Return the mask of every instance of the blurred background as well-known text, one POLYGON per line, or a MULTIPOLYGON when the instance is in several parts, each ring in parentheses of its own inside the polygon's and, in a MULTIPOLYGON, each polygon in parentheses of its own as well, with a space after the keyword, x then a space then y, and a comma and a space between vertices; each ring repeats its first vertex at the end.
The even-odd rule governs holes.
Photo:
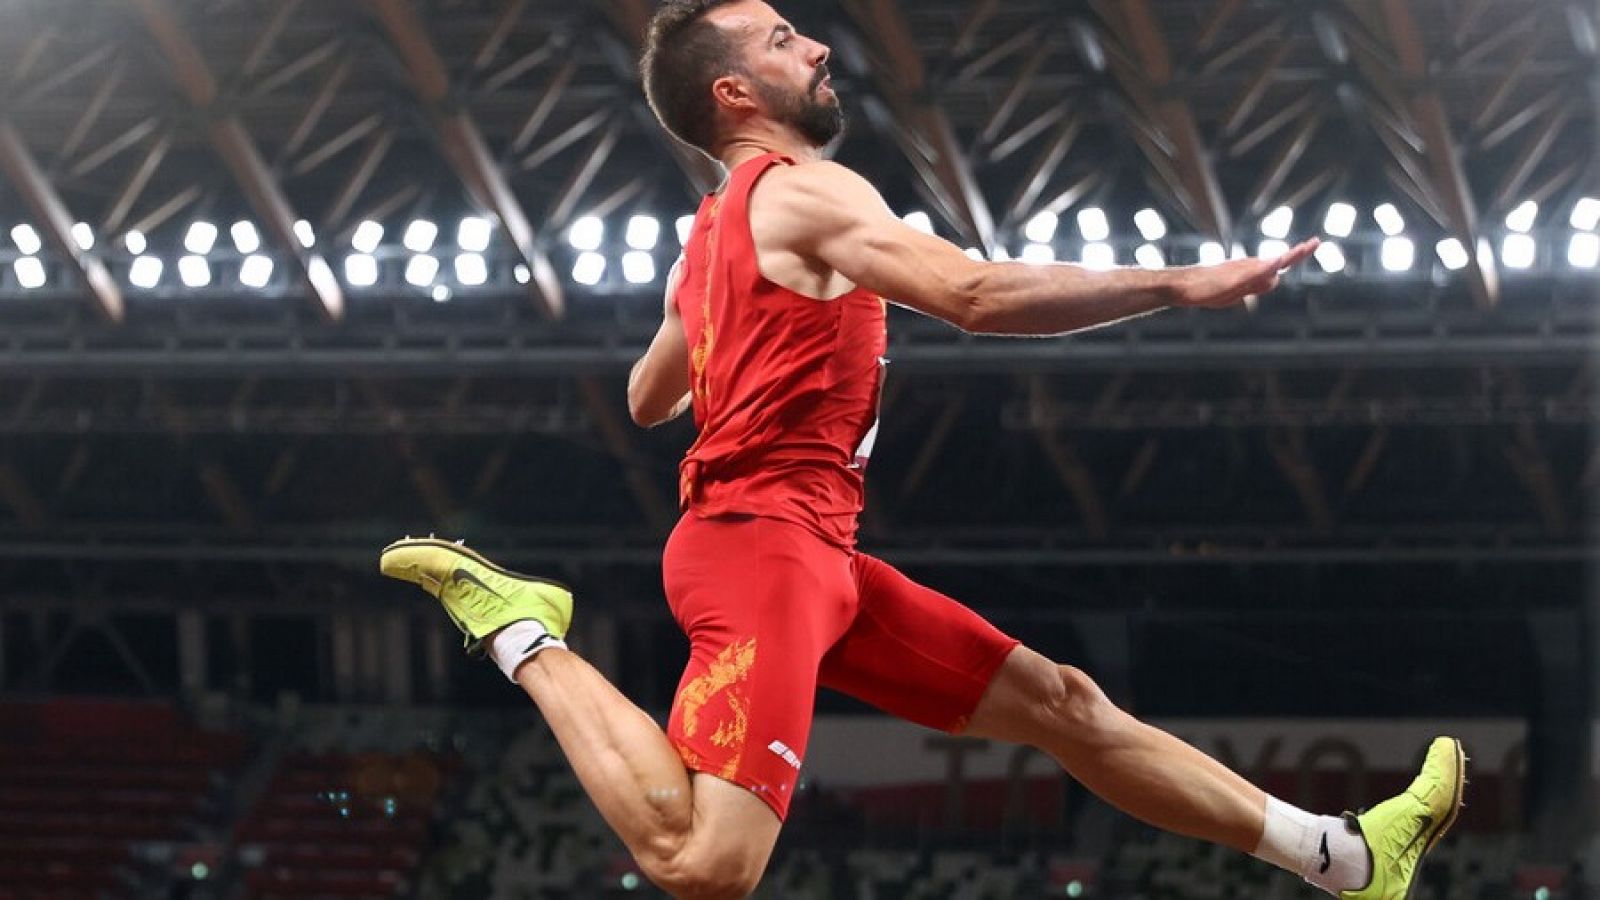
MULTIPOLYGON (((377 551, 403 534, 460 537, 496 559, 579 587, 575 645, 648 710, 665 712, 687 650, 662 601, 658 552, 676 516, 675 469, 693 426, 635 430, 623 402, 624 377, 659 322, 664 275, 714 167, 663 138, 643 102, 634 65, 651 0, 6 0, 0 14, 0 897, 601 897, 651 893, 586 802, 533 708, 488 665, 464 658, 452 626, 416 591, 376 576, 377 551)), ((1211 262, 1320 234, 1317 258, 1250 310, 1168 313, 1067 339, 977 339, 898 310, 862 545, 975 608, 1043 652, 1088 669, 1118 701, 1191 739, 1283 796, 1328 812, 1370 804, 1401 785, 1432 733, 1462 733, 1474 762, 1467 816, 1428 868, 1419 898, 1594 897, 1600 595, 1592 577, 1600 190, 1596 7, 1571 0, 805 0, 780 9, 834 51, 830 66, 852 122, 836 158, 869 176, 905 220, 986 258, 1156 267, 1211 262)), ((762 897, 1310 897, 1308 889, 1258 863, 1139 829, 1030 754, 901 727, 824 693, 803 789, 762 897)))

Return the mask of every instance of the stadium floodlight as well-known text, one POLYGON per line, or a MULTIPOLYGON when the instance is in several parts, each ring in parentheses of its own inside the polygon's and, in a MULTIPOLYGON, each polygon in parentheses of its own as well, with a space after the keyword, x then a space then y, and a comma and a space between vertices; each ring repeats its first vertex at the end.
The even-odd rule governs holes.
POLYGON ((1145 208, 1136 213, 1134 218, 1135 224, 1141 235, 1146 241, 1155 242, 1165 237, 1167 233, 1167 225, 1159 212, 1151 208, 1145 208))
POLYGON ((964 248, 964 252, 967 257, 975 261, 984 261, 984 255, 980 249, 972 247, 964 248))
POLYGON ((1347 265, 1347 259, 1342 249, 1338 244, 1331 241, 1320 243, 1313 255, 1324 272, 1331 274, 1336 274, 1344 271, 1347 265))
POLYGON ((992 262, 1007 262, 1012 260, 1011 252, 1005 246, 997 245, 992 250, 989 257, 992 262))
POLYGON ((261 248, 261 242, 259 232, 253 223, 245 220, 234 222, 230 229, 230 235, 237 251, 242 254, 254 254, 261 248))
POLYGON ((1405 228, 1404 218, 1395 205, 1391 203, 1384 203, 1374 209, 1374 217, 1383 233, 1390 237, 1397 237, 1401 235, 1405 228))
POLYGON ((1116 267, 1115 251, 1111 245, 1103 242, 1090 242, 1083 247, 1081 255, 1081 263, 1084 268, 1100 271, 1112 269, 1116 267))
POLYGON ((164 267, 162 262, 158 257, 147 255, 141 255, 136 258, 130 266, 129 275, 129 280, 132 285, 144 289, 152 289, 159 283, 164 267))
POLYGON ((315 231, 310 222, 302 219, 295 222, 292 228, 296 238, 303 248, 310 249, 314 247, 316 242, 315 231))
POLYGON ((453 293, 448 286, 441 284, 433 287, 430 295, 432 300, 437 303, 444 303, 449 301, 453 298, 453 293))
POLYGON ((679 217, 675 221, 675 230, 680 246, 686 245, 692 232, 695 220, 695 216, 691 215, 684 215, 679 217))
POLYGON ((586 252, 598 251, 604 241, 605 227, 603 220, 595 216, 584 216, 575 221, 568 231, 568 241, 573 249, 586 252))
POLYGON ((190 288, 199 288, 207 286, 211 283, 212 277, 211 269, 205 258, 200 255, 187 255, 180 258, 178 265, 180 279, 184 286, 190 288))
POLYGON ((625 254, 622 262, 623 274, 628 283, 637 285, 650 283, 654 281, 656 276, 656 268, 654 258, 650 253, 638 249, 625 254))
POLYGON ((1034 244, 1047 244, 1054 239, 1059 226, 1059 216, 1055 213, 1047 210, 1040 212, 1032 217, 1025 223, 1023 232, 1026 239, 1034 244))
POLYGON ((1029 243, 1024 246, 1019 257, 1020 261, 1033 265, 1044 265, 1054 263, 1056 259, 1056 255, 1052 246, 1046 243, 1029 243))
POLYGON ((643 215, 636 215, 629 218, 625 231, 625 242, 631 249, 639 251, 653 251, 659 242, 661 230, 660 220, 653 216, 643 215))
POLYGON ((1535 262, 1537 255, 1537 245, 1535 239, 1528 234, 1514 233, 1504 237, 1501 247, 1501 260, 1508 269, 1523 270, 1530 268, 1535 262))
POLYGON ((473 253, 482 253, 488 249, 492 237, 493 225, 488 219, 480 217, 464 217, 459 224, 457 235, 457 248, 463 251, 473 253))
POLYGON ((376 284, 378 280, 379 272, 377 261, 372 255, 365 253, 356 253, 347 256, 344 262, 345 279, 352 287, 370 287, 376 284))
POLYGON ((1203 265, 1216 265, 1225 261, 1227 257, 1226 249, 1220 243, 1213 241, 1206 241, 1199 246, 1199 262, 1203 265))
POLYGON ((23 289, 30 290, 36 289, 44 286, 47 280, 44 266, 38 258, 33 256, 28 256, 18 259, 14 264, 14 270, 18 283, 23 289))
POLYGON ((604 276, 607 264, 606 258, 597 252, 585 251, 580 254, 575 261, 572 276, 573 280, 581 285, 592 286, 598 285, 604 276))
POLYGON ((486 260, 480 253, 465 253, 456 256, 453 264, 456 278, 459 283, 465 286, 480 286, 486 283, 488 279, 488 270, 486 260))
POLYGON ((384 225, 371 220, 365 220, 358 225, 352 235, 351 242, 353 249, 362 254, 373 254, 381 243, 385 232, 384 225))
MULTIPOLYGON (((207 221, 196 221, 191 224, 186 233, 184 240, 185 249, 191 254, 202 256, 210 252, 215 245, 220 231, 215 224, 207 221)), ((180 262, 180 274, 183 267, 180 262)))
POLYGON ((1589 197, 1583 197, 1576 202, 1570 216, 1569 222, 1573 228, 1582 231, 1594 231, 1600 224, 1600 199, 1589 197))
POLYGON ((77 222, 71 228, 71 235, 76 245, 83 251, 92 250, 95 244, 95 236, 93 228, 85 222, 77 222))
POLYGON ((268 256, 257 254, 253 254, 246 257, 241 265, 239 275, 240 281, 244 286, 258 289, 266 287, 270 281, 274 267, 273 260, 268 256))
POLYGON ((528 266, 521 264, 517 264, 514 268, 513 273, 517 284, 522 285, 528 284, 531 280, 531 271, 528 266))
POLYGON ((408 262, 404 274, 405 280, 410 284, 417 287, 427 287, 434 282, 440 267, 439 261, 436 257, 426 254, 413 255, 408 262))
POLYGON ((1287 206, 1281 206, 1274 209, 1261 221, 1260 228, 1262 233, 1265 237, 1282 241, 1288 236, 1292 227, 1294 218, 1294 210, 1287 206))
POLYGON ((1102 242, 1108 239, 1110 235, 1110 228, 1108 219, 1104 211, 1097 207, 1088 207, 1079 211, 1076 217, 1080 233, 1085 240, 1091 242, 1102 242))
POLYGON ((1257 250, 1257 257, 1263 259, 1271 259, 1279 257, 1288 252, 1289 246, 1285 241, 1277 239, 1266 239, 1259 244, 1257 250))
POLYGON ((1600 261, 1600 235, 1588 232, 1581 232, 1573 235, 1569 243, 1567 256, 1569 264, 1575 268, 1586 269, 1593 269, 1600 261))
POLYGON ((124 238, 124 243, 125 247, 129 253, 138 256, 144 254, 149 246, 145 235, 140 231, 135 229, 127 232, 124 238))
POLYGON ((15 246, 25 255, 31 256, 39 253, 42 248, 42 242, 37 232, 30 224, 18 224, 12 228, 10 233, 15 246))
POLYGON ((411 221, 403 235, 402 242, 406 249, 418 254, 431 252, 439 232, 437 224, 424 218, 411 221))
POLYGON ((1391 272, 1401 272, 1408 271, 1413 267, 1415 260, 1415 245, 1411 239, 1403 236, 1390 236, 1383 241, 1380 252, 1380 260, 1384 269, 1391 272))
POLYGON ((1326 233, 1334 237, 1345 238, 1349 237, 1353 230, 1357 217, 1357 209, 1351 204, 1342 201, 1332 203, 1327 210, 1323 224, 1323 228, 1326 233))
POLYGON ((1512 231, 1522 233, 1527 233, 1532 229, 1536 221, 1539 210, 1538 203, 1532 200, 1526 200, 1514 208, 1506 217, 1506 227, 1512 231))
POLYGON ((1451 237, 1440 240, 1436 245, 1436 252, 1441 262, 1448 271, 1458 271, 1466 267, 1470 261, 1469 255, 1464 245, 1458 238, 1451 237))
POLYGON ((933 235, 934 231, 932 220, 928 213, 917 209, 907 214, 903 219, 906 225, 924 234, 933 235))
POLYGON ((1135 252, 1135 259, 1138 264, 1145 269, 1157 270, 1166 268, 1166 259, 1161 249, 1154 244, 1147 243, 1138 247, 1135 252))

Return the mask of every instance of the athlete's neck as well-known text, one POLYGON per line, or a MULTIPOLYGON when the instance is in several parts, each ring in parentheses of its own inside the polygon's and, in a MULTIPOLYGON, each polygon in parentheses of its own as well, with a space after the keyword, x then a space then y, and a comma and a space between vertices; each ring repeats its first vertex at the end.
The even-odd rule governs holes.
POLYGON ((823 148, 813 146, 788 129, 780 126, 771 126, 756 132, 734 134, 718 148, 718 158, 729 171, 746 161, 766 154, 775 153, 790 157, 800 162, 814 161, 822 158, 823 148))

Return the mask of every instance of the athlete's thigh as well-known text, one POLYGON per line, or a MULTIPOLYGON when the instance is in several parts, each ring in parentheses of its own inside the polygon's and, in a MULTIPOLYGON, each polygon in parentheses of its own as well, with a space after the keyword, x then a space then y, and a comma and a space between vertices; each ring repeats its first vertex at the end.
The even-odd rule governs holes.
POLYGON ((859 607, 854 623, 823 660, 819 684, 853 696, 898 717, 947 732, 962 731, 993 678, 1018 642, 954 599, 915 582, 882 561, 861 553, 855 559, 859 607))
POLYGON ((665 588, 674 615, 690 640, 691 652, 668 721, 667 735, 689 769, 735 783, 763 800, 781 819, 792 796, 810 732, 819 661, 849 625, 857 600, 849 555, 796 525, 764 518, 703 520, 689 515, 674 532, 663 559, 665 588))

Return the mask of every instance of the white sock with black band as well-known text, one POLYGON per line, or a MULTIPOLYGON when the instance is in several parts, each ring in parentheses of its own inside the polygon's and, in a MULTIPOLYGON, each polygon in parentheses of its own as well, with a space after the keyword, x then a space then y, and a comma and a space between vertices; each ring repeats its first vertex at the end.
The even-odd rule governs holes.
POLYGON ((544 650, 555 647, 567 648, 564 641, 549 634, 545 627, 536 620, 528 619, 518 621, 506 626, 491 636, 489 643, 489 655, 509 680, 515 682, 515 673, 522 664, 544 650))
POLYGON ((1265 826, 1260 844, 1252 855, 1298 875, 1311 884, 1331 894, 1362 889, 1369 883, 1371 876, 1371 861, 1364 839, 1350 829, 1340 817, 1318 816, 1269 797, 1267 801, 1265 826))

